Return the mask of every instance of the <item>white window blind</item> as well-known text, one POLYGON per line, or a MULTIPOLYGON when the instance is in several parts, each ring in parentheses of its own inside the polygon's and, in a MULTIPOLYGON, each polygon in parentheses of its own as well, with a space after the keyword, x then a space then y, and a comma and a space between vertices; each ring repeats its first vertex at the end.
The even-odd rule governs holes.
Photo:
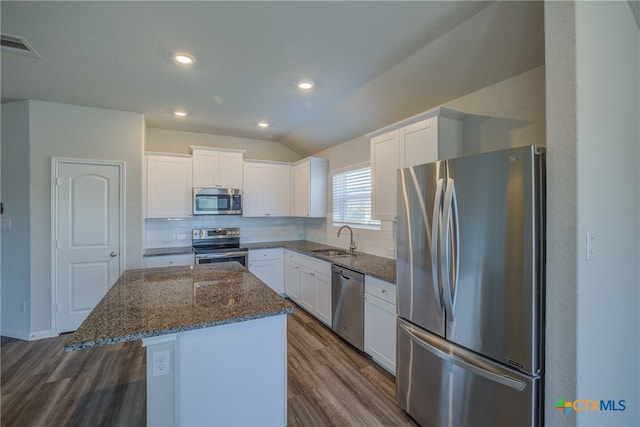
POLYGON ((333 175, 333 224, 344 224, 379 225, 380 221, 371 219, 371 169, 369 166, 339 173, 333 175))

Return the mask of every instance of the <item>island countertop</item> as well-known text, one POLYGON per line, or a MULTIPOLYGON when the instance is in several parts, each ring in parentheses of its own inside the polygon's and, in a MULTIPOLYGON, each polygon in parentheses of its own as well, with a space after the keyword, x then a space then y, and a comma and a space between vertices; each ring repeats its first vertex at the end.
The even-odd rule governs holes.
POLYGON ((129 270, 125 271, 72 336, 65 346, 65 351, 69 351, 175 333, 289 313, 293 311, 293 306, 237 262, 188 266, 129 270))

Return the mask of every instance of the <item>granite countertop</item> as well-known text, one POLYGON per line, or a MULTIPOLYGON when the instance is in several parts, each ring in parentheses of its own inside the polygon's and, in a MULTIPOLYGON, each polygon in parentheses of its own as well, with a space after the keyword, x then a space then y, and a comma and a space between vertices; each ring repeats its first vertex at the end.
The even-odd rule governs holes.
POLYGON ((395 284, 396 280, 396 260, 385 258, 356 251, 354 256, 329 257, 312 251, 320 249, 343 249, 327 245, 303 240, 296 241, 283 241, 241 244, 242 247, 249 249, 265 249, 282 247, 302 254, 324 260, 343 267, 395 284))
POLYGON ((210 327, 289 313, 293 311, 293 305, 276 293, 237 262, 189 266, 126 270, 72 336, 65 346, 65 351, 69 351, 210 327))

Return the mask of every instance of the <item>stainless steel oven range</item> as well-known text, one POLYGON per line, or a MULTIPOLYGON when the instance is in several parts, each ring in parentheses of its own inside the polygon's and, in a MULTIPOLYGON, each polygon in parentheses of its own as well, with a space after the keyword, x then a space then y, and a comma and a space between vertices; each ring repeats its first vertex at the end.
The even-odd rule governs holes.
POLYGON ((195 256, 195 264, 202 264, 235 261, 240 262, 243 266, 247 266, 248 249, 244 248, 240 248, 240 228, 215 228, 213 229, 192 229, 192 245, 195 256))

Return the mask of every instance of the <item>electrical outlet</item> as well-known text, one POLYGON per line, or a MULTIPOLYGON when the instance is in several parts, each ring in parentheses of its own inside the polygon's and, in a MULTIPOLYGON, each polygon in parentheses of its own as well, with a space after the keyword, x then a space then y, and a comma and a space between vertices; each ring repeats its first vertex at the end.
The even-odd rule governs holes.
POLYGON ((152 374, 154 377, 159 376, 166 375, 170 374, 171 370, 170 361, 170 351, 168 350, 153 352, 153 364, 152 368, 153 370, 152 374))

